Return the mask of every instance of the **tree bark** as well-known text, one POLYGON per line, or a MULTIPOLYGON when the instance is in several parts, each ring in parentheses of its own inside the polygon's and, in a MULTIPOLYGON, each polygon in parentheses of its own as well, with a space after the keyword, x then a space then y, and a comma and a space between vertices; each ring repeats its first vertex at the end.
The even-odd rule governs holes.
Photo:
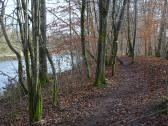
MULTIPOLYGON (((138 0, 134 0, 134 11, 135 9, 134 18, 134 29, 133 42, 133 49, 135 50, 136 37, 137 33, 137 20, 138 16, 137 15, 138 11, 137 8, 138 10, 137 5, 138 0)), ((134 53, 134 55, 135 55, 135 54, 134 53)))
POLYGON ((32 71, 32 83, 29 84, 30 87, 28 88, 30 89, 29 96, 29 111, 30 123, 31 125, 40 121, 42 117, 42 99, 41 88, 41 84, 39 82, 39 50, 40 32, 40 0, 35 0, 37 1, 32 0, 31 2, 32 22, 32 30, 33 28, 32 34, 33 50, 34 56, 32 60, 34 61, 34 67, 32 71))
POLYGON ((111 58, 112 62, 112 75, 114 75, 115 69, 116 60, 118 47, 118 37, 122 22, 122 21, 124 17, 124 13, 125 7, 128 1, 129 0, 124 0, 123 3, 123 4, 119 17, 117 24, 115 23, 115 19, 116 20, 114 16, 115 14, 115 8, 116 0, 113 0, 113 11, 114 11, 112 15, 113 17, 112 16, 113 24, 112 22, 113 27, 112 25, 113 29, 113 39, 112 48, 111 52, 112 52, 111 58))
POLYGON ((73 71, 75 66, 74 65, 74 58, 73 54, 72 41, 72 21, 71 17, 72 19, 71 6, 71 0, 69 0, 68 4, 69 2, 69 25, 70 39, 70 50, 71 64, 73 71))
POLYGON ((81 16, 81 43, 82 51, 83 61, 85 65, 86 72, 87 76, 87 78, 90 78, 90 71, 88 62, 86 52, 85 37, 85 25, 84 27, 85 21, 85 15, 86 1, 84 0, 82 0, 81 16))
POLYGON ((162 10, 161 22, 160 27, 159 36, 158 43, 156 51, 156 54, 154 54, 158 57, 162 56, 161 55, 161 47, 164 40, 163 41, 164 34, 165 30, 164 32, 165 23, 165 19, 164 19, 166 15, 167 4, 167 0, 164 0, 164 8, 162 10))
POLYGON ((99 2, 99 32, 98 47, 98 51, 97 64, 96 73, 95 84, 97 87, 101 87, 106 85, 105 76, 105 47, 106 43, 107 31, 106 32, 107 24, 107 19, 108 15, 109 3, 110 0, 102 0, 100 1, 99 2))
MULTIPOLYGON (((39 61, 40 65, 39 68, 40 66, 39 73, 39 79, 41 84, 45 84, 48 80, 47 73, 47 64, 46 53, 44 49, 42 48, 44 47, 39 46, 39 61)), ((46 12, 46 1, 44 0, 40 0, 41 6, 40 10, 41 12, 41 24, 40 28, 43 41, 39 40, 41 41, 41 43, 43 42, 43 44, 46 48, 46 40, 47 42, 46 35, 46 15, 47 17, 46 12)))
POLYGON ((128 56, 133 58, 131 59, 134 59, 134 52, 133 43, 131 41, 131 35, 130 22, 130 0, 128 0, 127 9, 127 27, 128 33, 127 31, 128 39, 128 56))

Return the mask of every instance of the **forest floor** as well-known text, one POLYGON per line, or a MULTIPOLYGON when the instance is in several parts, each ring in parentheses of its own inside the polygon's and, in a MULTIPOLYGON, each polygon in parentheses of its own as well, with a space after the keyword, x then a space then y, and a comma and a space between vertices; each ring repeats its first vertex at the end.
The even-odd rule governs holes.
MULTIPOLYGON (((168 116, 160 112, 162 106, 160 105, 163 101, 163 98, 166 94, 167 89, 166 84, 168 80, 168 61, 160 58, 144 57, 137 57, 134 64, 129 64, 130 59, 126 57, 119 58, 125 63, 122 65, 118 65, 115 76, 113 78, 111 75, 111 68, 106 68, 106 75, 108 84, 106 88, 98 89, 93 86, 92 87, 93 81, 89 81, 82 89, 74 91, 67 96, 61 96, 60 101, 60 107, 58 108, 52 106, 50 98, 46 97, 44 99, 44 117, 41 123, 45 126, 168 126, 168 116)), ((9 112, 9 107, 3 100, 2 102, 0 112, 0 126, 11 125, 27 125, 27 108, 25 107, 26 103, 19 108, 19 112, 18 113, 22 114, 16 120, 11 121, 5 113, 9 112)))

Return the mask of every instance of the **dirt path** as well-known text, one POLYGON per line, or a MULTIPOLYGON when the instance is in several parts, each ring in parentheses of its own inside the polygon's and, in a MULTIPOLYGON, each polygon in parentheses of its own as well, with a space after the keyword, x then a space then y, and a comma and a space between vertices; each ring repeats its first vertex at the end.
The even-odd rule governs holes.
MULTIPOLYGON (((148 104, 143 102, 144 98, 139 98, 141 97, 148 94, 144 93, 147 91, 147 84, 143 79, 139 78, 139 76, 144 77, 143 73, 140 74, 140 76, 138 72, 138 75, 127 66, 123 66, 120 72, 123 73, 119 76, 123 79, 122 80, 118 82, 119 86, 118 88, 111 91, 111 93, 106 96, 106 98, 101 99, 97 99, 99 103, 99 104, 97 107, 97 112, 95 112, 95 116, 91 117, 91 120, 86 123, 86 125, 98 125, 96 124, 103 125, 118 125, 123 123, 124 124, 128 121, 129 121, 135 118, 135 117, 139 117, 147 113, 149 106, 148 108, 148 104)), ((130 122, 135 123, 136 126, 137 124, 137 123, 133 121, 130 122)))
MULTIPOLYGON (((149 81, 146 77, 146 73, 143 70, 143 65, 137 64, 133 64, 135 65, 125 65, 119 66, 117 73, 117 77, 113 78, 109 76, 108 79, 108 84, 113 86, 114 82, 116 83, 114 88, 108 87, 111 89, 106 92, 105 91, 103 96, 97 97, 94 100, 96 106, 92 112, 92 113, 87 116, 86 118, 82 119, 77 118, 72 125, 81 126, 140 126, 144 125, 149 126, 151 125, 150 124, 142 121, 145 117, 146 118, 153 113, 152 108, 161 102, 161 97, 163 96, 164 92, 164 85, 158 86, 157 85, 157 89, 151 90, 149 81)), ((154 124, 154 122, 151 126, 155 126, 153 125, 159 126, 159 124, 154 124)), ((107 73, 111 70, 109 69, 108 68, 107 73)), ((126 60, 128 59, 124 59, 122 60, 126 60)))

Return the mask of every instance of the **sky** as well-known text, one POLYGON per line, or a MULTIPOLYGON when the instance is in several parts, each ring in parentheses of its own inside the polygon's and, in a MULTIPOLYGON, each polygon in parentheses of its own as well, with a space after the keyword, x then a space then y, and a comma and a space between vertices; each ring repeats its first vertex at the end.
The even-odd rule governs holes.
MULTIPOLYGON (((46 0, 46 7, 49 8, 54 8, 61 5, 65 5, 65 2, 62 2, 65 0, 46 0)), ((7 2, 5 12, 7 14, 11 14, 16 6, 16 0, 6 0, 7 2)), ((47 16, 47 23, 51 23, 49 22, 53 19, 53 15, 52 15, 48 13, 47 16)))
MULTIPOLYGON (((60 28, 62 31, 66 31, 67 34, 68 28, 67 26, 64 30, 63 28, 61 29, 61 27, 65 26, 63 25, 68 25, 59 20, 52 14, 49 12, 47 12, 47 24, 51 24, 53 21, 57 21, 55 27, 52 26, 52 28, 51 26, 49 30, 49 27, 47 33, 49 34, 56 31, 60 33, 61 33, 60 30, 60 28)), ((56 8, 60 6, 64 6, 68 6, 68 4, 69 3, 65 2, 65 0, 46 0, 46 7, 47 9, 56 8)), ((6 5, 5 12, 5 13, 9 15, 10 13, 11 15, 13 11, 16 7, 16 0, 6 0, 4 1, 8 1, 6 5)), ((60 14, 61 13, 55 13, 57 12, 53 13, 55 14, 60 18, 67 22, 69 22, 68 20, 69 18, 68 13, 64 12, 60 14)), ((11 18, 7 21, 8 23, 9 24, 13 23, 10 21, 12 21, 11 18)), ((59 11, 59 9, 61 10, 62 8, 61 7, 58 9, 55 10, 58 11, 59 11)))

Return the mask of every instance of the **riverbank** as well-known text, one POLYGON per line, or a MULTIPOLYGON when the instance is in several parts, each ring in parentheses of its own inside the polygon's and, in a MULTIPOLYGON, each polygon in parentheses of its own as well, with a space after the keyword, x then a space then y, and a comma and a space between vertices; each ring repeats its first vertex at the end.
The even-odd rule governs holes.
MULTIPOLYGON (((16 56, 11 50, 8 46, 6 42, 4 41, 6 40, 1 40, 0 43, 0 53, 1 51, 0 56, 0 61, 9 60, 16 59, 16 56)), ((12 42, 13 47, 19 52, 21 51, 21 47, 20 43, 12 42)))
MULTIPOLYGON (((10 84, 12 79, 13 82, 16 78, 17 81, 17 77, 18 63, 16 57, 13 55, 9 55, 5 57, 3 57, 5 56, 1 57, 2 61, 0 61, 0 90, 6 87, 6 84, 7 86, 9 82, 10 84)), ((63 56, 56 55, 52 55, 52 58, 55 65, 56 71, 58 75, 64 73, 64 71, 66 71, 70 70, 72 66, 71 67, 71 63, 70 56, 68 55, 61 55, 63 56), (60 72, 62 73, 59 73, 60 72)), ((52 73, 51 66, 48 61, 48 72, 51 73, 52 73)), ((24 64, 24 59, 23 61, 23 66, 24 64)))
POLYGON ((3 61, 12 60, 16 60, 18 58, 14 55, 0 55, 0 62, 3 61))

